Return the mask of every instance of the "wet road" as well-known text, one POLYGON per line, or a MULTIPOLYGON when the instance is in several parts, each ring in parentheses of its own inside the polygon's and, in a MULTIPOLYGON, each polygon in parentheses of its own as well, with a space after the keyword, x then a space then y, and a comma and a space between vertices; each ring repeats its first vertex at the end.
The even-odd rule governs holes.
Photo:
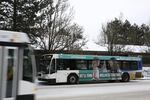
POLYGON ((69 85, 60 84, 58 85, 39 85, 38 87, 37 96, 37 100, 150 100, 150 80, 135 80, 137 81, 133 81, 126 83, 117 82, 119 83, 101 83, 87 84, 69 85))

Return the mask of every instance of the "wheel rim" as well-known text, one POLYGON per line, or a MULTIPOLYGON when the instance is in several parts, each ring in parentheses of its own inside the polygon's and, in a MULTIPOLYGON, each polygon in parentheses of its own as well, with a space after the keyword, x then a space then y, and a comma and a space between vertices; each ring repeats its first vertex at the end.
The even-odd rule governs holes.
POLYGON ((76 78, 73 76, 71 76, 69 80, 70 80, 70 83, 76 83, 76 78))
POLYGON ((127 82, 129 78, 128 75, 124 75, 123 80, 123 81, 127 82))

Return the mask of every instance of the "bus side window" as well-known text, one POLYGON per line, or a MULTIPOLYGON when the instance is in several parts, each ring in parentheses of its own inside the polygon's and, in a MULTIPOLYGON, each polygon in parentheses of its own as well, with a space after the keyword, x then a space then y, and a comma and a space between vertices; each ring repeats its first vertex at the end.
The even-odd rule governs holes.
POLYGON ((88 68, 89 70, 93 70, 92 63, 92 61, 90 59, 88 62, 88 68))
POLYGON ((83 60, 78 60, 76 61, 77 67, 77 69, 81 70, 79 69, 83 70, 82 69, 86 70, 87 68, 87 61, 83 60))
POLYGON ((121 69, 122 68, 121 70, 129 70, 131 66, 130 67, 130 62, 126 61, 124 61, 123 60, 122 65, 121 69))
POLYGON ((108 61, 106 61, 106 67, 109 72, 111 69, 110 65, 108 61))
POLYGON ((137 68, 138 66, 137 70, 142 70, 142 62, 140 61, 136 62, 138 63, 137 68))
POLYGON ((118 67, 119 63, 119 62, 115 60, 109 60, 110 70, 111 72, 116 73, 119 71, 119 65, 118 67))
POLYGON ((74 59, 66 59, 65 61, 65 65, 66 69, 72 70, 76 70, 77 68, 76 64, 76 60, 74 59))
POLYGON ((115 61, 116 65, 115 63, 116 67, 115 67, 117 72, 121 72, 120 71, 121 62, 119 61, 115 61))
POLYGON ((57 70, 66 70, 65 60, 59 59, 57 59, 57 63, 56 67, 57 65, 57 70))
POLYGON ((107 72, 107 70, 106 61, 100 61, 99 68, 99 70, 103 72, 107 72))
POLYGON ((134 62, 136 61, 132 62, 131 63, 130 69, 133 70, 138 70, 138 62, 134 62))
POLYGON ((103 64, 105 64, 105 62, 101 60, 98 67, 100 70, 103 66, 107 67, 103 64))

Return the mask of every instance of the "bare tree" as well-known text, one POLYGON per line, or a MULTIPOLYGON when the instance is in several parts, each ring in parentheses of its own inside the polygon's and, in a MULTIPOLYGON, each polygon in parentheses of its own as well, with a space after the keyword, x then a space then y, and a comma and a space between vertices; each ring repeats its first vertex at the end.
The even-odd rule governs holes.
POLYGON ((74 24, 69 27, 68 28, 67 30, 70 35, 69 36, 67 39, 67 43, 68 41, 67 46, 68 47, 64 47, 68 50, 79 50, 85 45, 87 41, 85 37, 84 38, 82 34, 83 32, 83 28, 77 24, 74 23, 74 24))
POLYGON ((73 13, 73 9, 69 6, 68 1, 69 0, 43 0, 42 2, 41 0, 41 5, 45 5, 46 3, 46 6, 42 7, 40 12, 39 13, 39 17, 40 21, 38 22, 37 27, 39 27, 39 30, 37 31, 37 35, 38 33, 40 37, 36 39, 38 39, 38 45, 40 45, 40 48, 44 49, 53 50, 58 50, 71 49, 75 49, 72 47, 76 47, 76 46, 79 42, 77 41, 80 41, 82 43, 77 46, 79 47, 83 47, 81 46, 85 45, 85 41, 83 35, 83 28, 79 26, 76 24, 72 24, 73 13))

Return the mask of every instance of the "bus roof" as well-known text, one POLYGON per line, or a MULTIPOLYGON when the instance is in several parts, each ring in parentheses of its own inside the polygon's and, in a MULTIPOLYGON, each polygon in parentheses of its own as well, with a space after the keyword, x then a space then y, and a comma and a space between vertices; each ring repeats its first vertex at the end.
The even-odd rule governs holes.
POLYGON ((0 42, 5 43, 30 43, 29 37, 28 37, 26 33, 20 32, 8 31, 0 30, 0 42))
POLYGON ((70 54, 53 54, 53 57, 59 59, 78 59, 91 60, 96 58, 100 60, 111 60, 113 58, 117 60, 126 61, 141 61, 141 58, 139 57, 135 57, 121 56, 104 56, 90 55, 84 55, 70 54))

